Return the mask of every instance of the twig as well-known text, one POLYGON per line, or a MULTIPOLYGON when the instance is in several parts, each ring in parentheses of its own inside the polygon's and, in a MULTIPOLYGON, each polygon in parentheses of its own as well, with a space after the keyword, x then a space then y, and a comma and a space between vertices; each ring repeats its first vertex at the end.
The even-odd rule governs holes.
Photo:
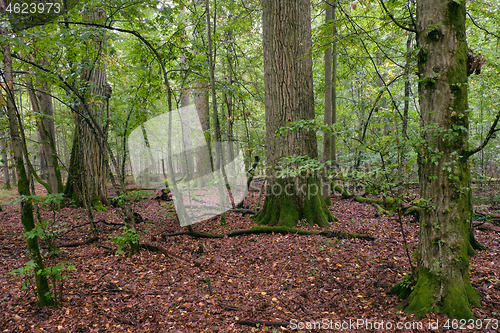
POLYGON ((489 140, 495 137, 495 135, 494 137, 495 132, 500 131, 500 128, 496 128, 500 120, 500 110, 499 110, 496 116, 494 121, 491 126, 490 129, 481 145, 474 149, 466 152, 463 154, 464 158, 467 158, 480 151, 488 144, 489 140))
POLYGON ((379 0, 384 10, 388 15, 391 20, 399 27, 404 30, 415 33, 417 33, 417 31, 416 29, 404 26, 396 20, 392 14, 390 13, 385 5, 383 0, 379 0))
POLYGON ((467 14, 471 20, 471 21, 475 26, 481 30, 482 30, 488 34, 500 39, 500 36, 487 30, 487 29, 477 24, 475 20, 472 17, 470 13, 471 12, 467 12, 467 14))
POLYGON ((145 249, 149 251, 163 254, 168 257, 182 261, 188 262, 190 261, 173 253, 161 247, 149 244, 139 244, 139 247, 145 249))
POLYGON ((77 247, 79 246, 89 244, 98 241, 99 238, 96 236, 80 242, 74 242, 57 245, 58 248, 63 248, 63 247, 67 248, 70 247, 77 247))
POLYGON ((238 320, 235 324, 250 326, 255 326, 260 325, 271 326, 286 327, 290 325, 290 322, 276 321, 255 320, 254 320, 238 320))

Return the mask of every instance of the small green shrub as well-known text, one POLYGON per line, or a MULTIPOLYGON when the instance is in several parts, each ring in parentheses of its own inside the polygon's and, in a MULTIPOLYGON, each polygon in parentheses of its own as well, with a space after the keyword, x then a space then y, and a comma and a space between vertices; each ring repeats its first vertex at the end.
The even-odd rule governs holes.
POLYGON ((128 253, 130 256, 132 253, 132 249, 134 245, 138 244, 140 237, 137 232, 127 227, 122 227, 122 233, 119 235, 110 235, 111 241, 119 245, 115 253, 118 254, 125 254, 124 248, 130 247, 128 253))

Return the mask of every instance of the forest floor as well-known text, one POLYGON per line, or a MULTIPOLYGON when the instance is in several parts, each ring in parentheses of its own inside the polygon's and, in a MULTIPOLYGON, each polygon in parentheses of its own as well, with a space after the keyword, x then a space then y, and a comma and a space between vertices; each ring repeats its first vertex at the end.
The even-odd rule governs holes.
MULTIPOLYGON (((107 212, 95 213, 95 221, 99 221, 99 240, 85 245, 60 248, 59 256, 46 262, 71 262, 75 266, 64 280, 63 303, 59 308, 51 307, 39 308, 32 288, 22 289, 23 279, 7 273, 22 266, 28 261, 20 218, 18 205, 3 205, 4 211, 0 216, 0 332, 287 332, 291 331, 324 332, 341 325, 344 332, 390 331, 407 332, 447 331, 447 323, 450 332, 495 332, 492 326, 484 330, 488 319, 500 320, 500 236, 492 231, 476 231, 477 239, 490 249, 471 257, 471 281, 482 297, 483 308, 473 308, 473 313, 484 324, 483 329, 464 330, 443 316, 432 314, 420 320, 397 309, 402 302, 390 292, 390 287, 411 270, 404 248, 400 224, 396 217, 378 216, 374 207, 333 195, 331 210, 338 219, 329 229, 371 235, 375 240, 329 238, 317 235, 311 236, 272 234, 249 235, 216 239, 196 238, 185 235, 166 237, 161 235, 183 231, 174 217, 170 206, 152 198, 141 199, 133 208, 147 221, 138 225, 142 242, 158 246, 177 256, 172 257, 142 249, 140 253, 130 257, 116 252, 118 245, 109 239, 121 233, 120 224, 123 220, 116 208, 109 207, 107 212), (261 323, 253 326, 243 325, 246 321, 290 322, 287 328, 261 323), (396 330, 398 323, 406 328, 396 330)), ((88 240, 91 236, 85 210, 78 208, 65 208, 56 212, 56 223, 66 223, 67 232, 58 237, 57 244, 88 240)), ((225 226, 217 218, 193 225, 194 230, 222 233, 232 230, 249 228, 256 223, 246 214, 228 212, 225 226)), ((403 228, 412 254, 418 243, 418 224, 410 217, 404 217, 403 228)), ((258 192, 250 192, 247 203, 250 207, 256 204, 258 192)), ((498 188, 481 193, 481 197, 487 198, 498 193, 498 188)), ((496 208, 483 204, 480 208, 498 214, 496 208)), ((311 226, 300 224, 301 228, 313 230, 311 226)), ((44 218, 51 218, 49 212, 44 212, 44 218)))

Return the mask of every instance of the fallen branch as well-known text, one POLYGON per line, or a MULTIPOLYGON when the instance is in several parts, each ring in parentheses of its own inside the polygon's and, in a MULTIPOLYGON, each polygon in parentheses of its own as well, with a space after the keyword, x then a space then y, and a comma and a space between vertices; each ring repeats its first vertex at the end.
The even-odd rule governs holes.
MULTIPOLYGON (((102 219, 96 222, 96 224, 98 223, 102 223, 111 226, 122 226, 126 225, 124 223, 108 222, 102 219)), ((76 229, 83 227, 87 225, 90 225, 90 222, 86 222, 86 223, 81 224, 66 230, 68 231, 64 232, 67 233, 76 229)))
POLYGON ((73 242, 57 245, 57 248, 62 248, 77 247, 79 246, 89 244, 98 241, 99 238, 96 236, 83 241, 77 242, 73 242))
POLYGON ((137 325, 133 322, 126 319, 122 319, 118 317, 113 316, 108 314, 103 311, 98 311, 98 313, 106 317, 122 324, 128 325, 130 326, 134 326, 137 325))
POLYGON ((251 209, 238 208, 234 208, 229 211, 233 212, 237 212, 242 214, 243 216, 247 214, 252 214, 253 216, 257 212, 251 209))
POLYGON ((253 326, 257 326, 257 327, 261 325, 269 326, 286 327, 290 325, 290 322, 275 321, 255 320, 239 320, 235 323, 239 325, 253 326))
POLYGON ((393 212, 382 207, 390 207, 399 206, 404 209, 404 216, 411 215, 418 219, 420 208, 416 206, 412 206, 406 205, 406 207, 399 201, 390 196, 386 196, 382 199, 369 198, 353 194, 346 189, 342 187, 338 184, 335 184, 333 188, 336 192, 340 193, 344 199, 349 199, 351 198, 358 202, 363 203, 371 204, 375 207, 377 211, 376 216, 383 215, 393 216, 395 214, 393 212))
POLYGON ((487 231, 500 232, 500 227, 488 222, 473 222, 474 228, 484 231, 487 231))
POLYGON ((252 228, 248 229, 233 230, 223 234, 216 234, 200 232, 192 230, 170 234, 162 235, 163 239, 170 236, 187 235, 199 238, 215 238, 232 237, 244 235, 270 233, 288 234, 307 235, 319 235, 331 238, 347 239, 354 238, 370 240, 374 240, 375 238, 368 235, 349 233, 338 231, 327 231, 329 230, 319 231, 307 230, 282 226, 253 226, 252 228))
POLYGON ((168 257, 174 259, 187 262, 191 262, 190 261, 171 252, 161 247, 149 244, 139 244, 139 247, 147 250, 151 252, 154 252, 163 254, 168 257))
POLYGON ((391 216, 395 215, 393 213, 383 208, 383 207, 376 203, 372 203, 372 205, 376 208, 377 212, 375 215, 377 217, 381 215, 386 215, 391 216))
POLYGON ((480 221, 489 222, 493 224, 500 225, 500 214, 487 213, 479 211, 476 211, 475 210, 473 219, 477 221, 480 221))

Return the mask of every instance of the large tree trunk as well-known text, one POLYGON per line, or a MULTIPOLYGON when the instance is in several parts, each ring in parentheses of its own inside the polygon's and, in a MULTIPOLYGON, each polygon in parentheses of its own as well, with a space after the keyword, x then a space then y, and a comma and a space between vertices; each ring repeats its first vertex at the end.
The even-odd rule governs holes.
POLYGON ((314 119, 314 105, 312 69, 312 63, 310 51, 311 39, 310 4, 308 0, 263 0, 263 31, 266 126, 266 151, 268 184, 266 190, 266 196, 263 208, 256 216, 258 222, 264 224, 293 226, 303 217, 310 223, 325 225, 334 220, 324 201, 321 189, 321 175, 317 172, 303 174, 296 177, 279 178, 276 169, 281 158, 294 155, 307 156, 314 159, 318 158, 316 134, 312 131, 301 129, 296 132, 288 132, 284 135, 275 136, 276 131, 290 122, 302 119, 314 119))
MULTIPOLYGON (((19 195, 28 197, 26 200, 21 201, 21 222, 25 232, 31 232, 35 227, 33 212, 33 207, 29 182, 29 178, 25 168, 23 152, 23 144, 20 134, 20 128, 18 122, 19 118, 17 112, 12 88, 13 88, 12 62, 9 44, 3 41, 2 46, 4 65, 4 71, 7 106, 7 112, 13 152, 18 176, 18 183, 17 183, 19 195)), ((30 257, 35 264, 34 271, 38 301, 41 306, 52 305, 53 301, 46 276, 42 272, 44 268, 38 242, 38 237, 26 238, 27 248, 30 257)), ((1 0, 1 12, 5 14, 5 2, 1 0)), ((2 36, 6 36, 7 32, 5 28, 1 27, 0 30, 2 36)))
MULTIPOLYGON (((72 197, 76 194, 84 205, 86 200, 90 202, 95 206, 100 206, 101 202, 105 202, 107 196, 106 183, 108 173, 106 152, 104 149, 107 136, 109 113, 108 105, 111 94, 111 89, 106 79, 106 65, 101 61, 105 36, 101 30, 102 38, 93 40, 94 48, 90 48, 85 60, 91 64, 89 71, 84 72, 82 79, 87 85, 85 97, 86 106, 80 107, 80 114, 76 115, 74 143, 70 161, 68 180, 65 191, 66 195, 72 197), (100 130, 94 131, 86 118, 93 118, 93 126, 98 126, 100 130), (95 137, 100 134, 99 138, 95 137)), ((103 20, 104 12, 97 8, 94 12, 86 13, 84 18, 89 21, 98 21, 103 20)))
POLYGON ((430 311, 443 313, 456 318, 472 318, 471 305, 480 306, 479 296, 470 283, 468 254, 469 240, 471 185, 470 170, 465 153, 468 149, 467 76, 466 70, 467 50, 465 31, 465 1, 423 0, 417 3, 417 18, 418 44, 421 49, 418 65, 422 144, 419 149, 419 166, 420 196, 422 200, 428 201, 428 207, 421 210, 420 219, 420 233, 417 283, 410 295, 406 311, 415 313, 420 316, 430 311))

